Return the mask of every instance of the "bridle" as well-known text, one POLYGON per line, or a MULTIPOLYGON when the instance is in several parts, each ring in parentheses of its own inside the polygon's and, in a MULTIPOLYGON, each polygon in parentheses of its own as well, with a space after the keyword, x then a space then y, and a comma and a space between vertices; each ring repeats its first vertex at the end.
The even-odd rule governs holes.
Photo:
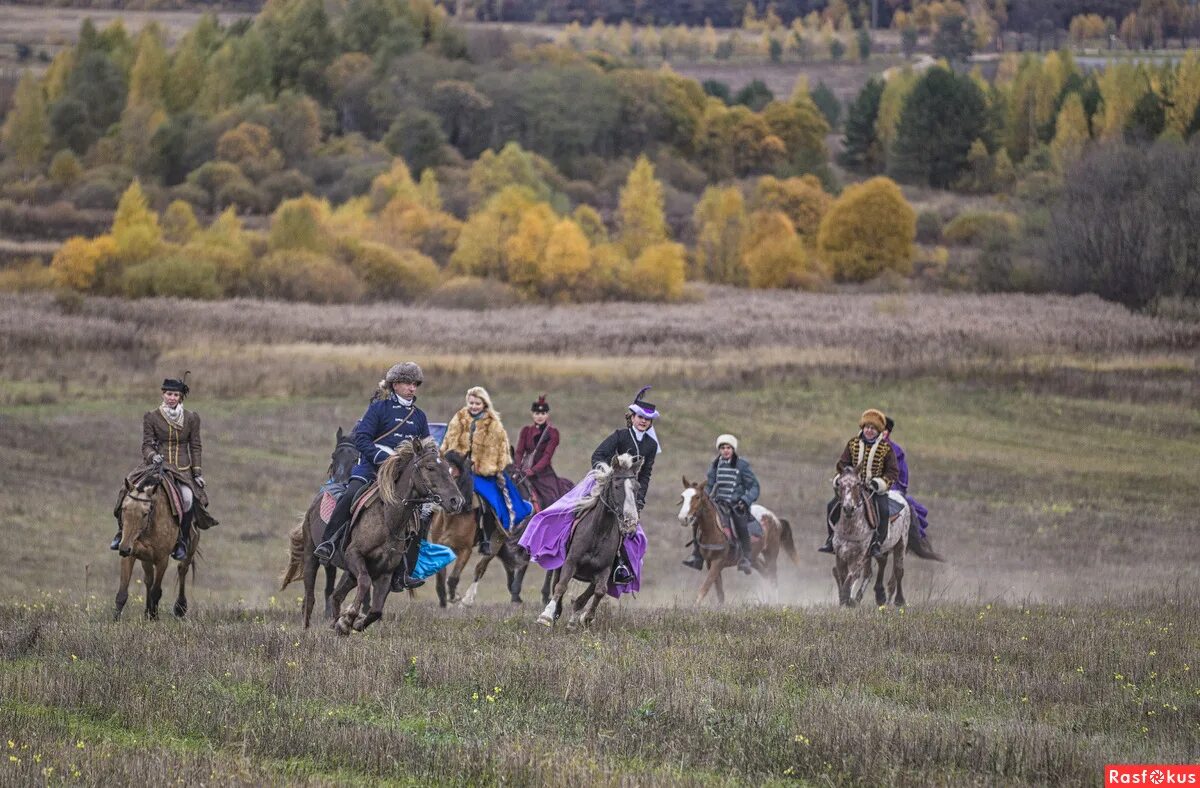
POLYGON ((618 523, 618 529, 623 531, 627 530, 623 527, 624 519, 623 505, 620 510, 609 500, 615 487, 617 486, 618 482, 622 483, 627 480, 636 479, 636 475, 632 472, 620 474, 613 472, 605 488, 598 497, 601 504, 606 510, 612 514, 618 523))
MULTIPOLYGON (((401 476, 400 482, 403 486, 407 478, 409 491, 414 491, 420 494, 416 497, 403 497, 400 504, 416 506, 432 503, 440 506, 443 501, 441 496, 425 477, 424 470, 420 464, 428 452, 415 453, 401 476), (418 482, 426 488, 423 493, 418 488, 418 482)), ((439 455, 435 460, 439 464, 443 461, 439 455)))
MULTIPOLYGON (((149 505, 142 518, 142 522, 138 534, 142 533, 154 519, 156 502, 155 497, 152 493, 146 497, 142 497, 135 493, 146 493, 146 486, 140 486, 131 490, 126 493, 126 499, 149 505)), ((157 481, 151 486, 157 490, 158 483, 157 481)))
POLYGON ((837 488, 839 501, 843 509, 844 514, 851 516, 861 508, 865 508, 865 495, 863 486, 858 480, 856 475, 853 480, 857 492, 854 496, 855 502, 854 506, 847 506, 844 500, 845 495, 842 490, 841 480, 844 476, 841 473, 834 481, 835 488, 837 488))

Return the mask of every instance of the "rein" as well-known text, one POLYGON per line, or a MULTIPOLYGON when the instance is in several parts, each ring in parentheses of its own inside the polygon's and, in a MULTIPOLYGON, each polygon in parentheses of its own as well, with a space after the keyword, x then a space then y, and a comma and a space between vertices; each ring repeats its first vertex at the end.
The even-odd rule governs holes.
POLYGON ((623 477, 619 477, 614 474, 611 478, 607 486, 598 497, 602 506, 613 515, 617 522, 619 531, 623 534, 631 532, 631 529, 627 531, 622 525, 623 521, 623 512, 615 508, 608 499, 616 482, 619 480, 623 481, 634 478, 633 475, 623 477))
MULTIPOLYGON (((720 523, 720 515, 716 505, 703 487, 697 489, 701 504, 710 512, 712 521, 719 535, 725 538, 718 544, 713 543, 707 544, 699 542, 700 549, 713 550, 727 550, 731 545, 729 538, 725 535, 720 523)), ((699 514, 690 518, 693 527, 699 514)), ((698 532, 695 538, 699 541, 700 536, 698 532)))

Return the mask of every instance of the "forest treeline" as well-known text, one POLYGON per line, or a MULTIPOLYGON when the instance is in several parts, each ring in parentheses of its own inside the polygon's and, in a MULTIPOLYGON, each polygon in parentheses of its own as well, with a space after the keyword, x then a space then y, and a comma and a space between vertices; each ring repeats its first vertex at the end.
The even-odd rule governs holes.
MULTIPOLYGON (((1094 149, 1115 145, 1184 145, 1200 126, 1200 56, 1161 66, 1125 63, 1087 74, 1066 52, 1004 57, 993 81, 950 61, 925 70, 899 69, 867 84, 845 110, 827 88, 799 82, 790 96, 775 96, 760 83, 737 94, 599 51, 525 42, 494 30, 463 30, 429 0, 353 0, 334 18, 319 0, 275 0, 256 18, 224 27, 207 15, 170 51, 155 24, 131 37, 118 22, 102 30, 85 21, 76 46, 62 50, 41 77, 24 74, 0 131, 0 234, 72 238, 49 268, 8 272, 7 286, 54 283, 92 292, 134 295, 256 295, 325 300, 351 300, 497 288, 516 299, 681 298, 686 278, 755 287, 822 287, 831 282, 917 275, 937 286, 1066 287, 1064 278, 1033 265, 1056 230, 1048 217, 1076 166, 1094 149), (914 213, 896 183, 1013 196, 1013 211, 957 218, 914 213), (948 248, 965 240, 986 252, 965 279, 947 271, 948 248), (860 183, 843 188, 830 164, 826 138, 836 128, 844 134, 841 163, 860 183), (116 210, 113 226, 86 232, 91 210, 116 210)), ((1166 250, 1181 271, 1195 265, 1187 245, 1166 250)))

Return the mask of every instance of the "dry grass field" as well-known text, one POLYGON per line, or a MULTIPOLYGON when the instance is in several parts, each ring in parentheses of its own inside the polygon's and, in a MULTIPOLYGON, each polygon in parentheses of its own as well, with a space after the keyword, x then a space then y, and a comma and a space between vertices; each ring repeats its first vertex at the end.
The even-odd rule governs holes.
POLYGON ((329 307, 243 301, 213 303, 0 296, 0 748, 0 785, 65 781, 101 785, 176 779, 201 784, 332 783, 868 784, 1096 784, 1104 762, 1185 762, 1200 759, 1200 639, 1195 501, 1200 494, 1200 326, 1137 315, 1093 298, 751 293, 712 288, 690 305, 620 304, 469 312, 393 304, 329 307), (352 426, 385 366, 411 356, 426 368, 420 401, 433 420, 446 420, 470 383, 487 385, 514 436, 535 394, 547 391, 564 438, 555 465, 574 479, 638 386, 653 382, 665 452, 657 463, 645 521, 651 544, 642 594, 607 606, 591 632, 545 631, 533 625, 540 572, 530 571, 523 607, 508 605, 499 572, 486 578, 477 607, 439 611, 431 592, 391 600, 384 620, 364 636, 338 640, 328 629, 301 630, 296 587, 277 592, 287 533, 321 481, 335 428, 352 426), (205 417, 205 472, 221 527, 207 533, 189 620, 142 621, 136 596, 120 625, 109 622, 118 561, 107 549, 115 484, 138 457, 140 414, 155 404, 159 380, 192 369, 192 406, 205 417), (815 553, 834 460, 867 405, 894 413, 911 464, 913 492, 930 506, 933 537, 947 564, 907 561, 907 610, 837 610, 828 558, 815 553), (727 609, 691 609, 700 576, 680 566, 686 536, 674 518, 681 476, 702 474, 716 433, 735 431, 763 484, 763 501, 794 524, 800 565, 784 564, 779 590, 733 575, 727 609))

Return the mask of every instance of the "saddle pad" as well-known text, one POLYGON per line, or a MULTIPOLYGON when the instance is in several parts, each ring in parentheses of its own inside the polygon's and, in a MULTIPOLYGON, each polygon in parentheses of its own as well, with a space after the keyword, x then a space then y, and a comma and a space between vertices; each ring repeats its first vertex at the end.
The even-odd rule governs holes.
POLYGON ((893 491, 889 491, 888 497, 889 513, 889 521, 898 517, 904 509, 908 506, 907 502, 900 493, 893 491))
MULTIPOLYGON (((761 539, 764 533, 762 525, 758 518, 752 516, 748 523, 748 530, 752 539, 761 539)), ((716 507, 721 521, 721 526, 728 536, 732 532, 732 524, 730 514, 726 511, 724 506, 718 506, 716 507)))
POLYGON ((322 494, 319 509, 319 516, 323 524, 328 524, 330 518, 337 504, 337 498, 331 493, 325 490, 322 494))
MULTIPOLYGON (((762 537, 761 527, 759 527, 757 534, 753 528, 750 529, 751 542, 756 542, 761 541, 762 537)), ((731 542, 735 542, 736 538, 733 533, 730 527, 724 527, 723 531, 727 539, 731 542)))

